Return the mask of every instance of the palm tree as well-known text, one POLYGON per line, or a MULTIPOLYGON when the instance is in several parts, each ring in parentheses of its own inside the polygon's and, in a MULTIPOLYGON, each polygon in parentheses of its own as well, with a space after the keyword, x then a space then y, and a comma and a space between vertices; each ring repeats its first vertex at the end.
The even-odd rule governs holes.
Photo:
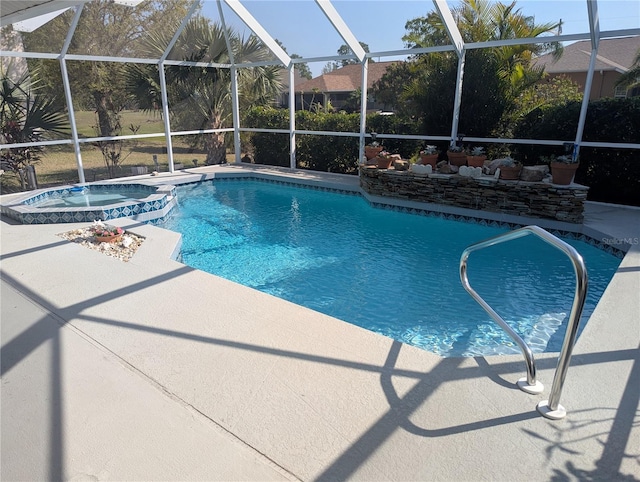
POLYGON ((629 89, 634 88, 640 86, 640 49, 637 54, 633 64, 630 69, 621 76, 616 83, 616 86, 623 86, 629 89))
MULTIPOLYGON (((451 11, 465 43, 525 38, 533 38, 554 32, 560 27, 560 23, 549 23, 536 24, 534 17, 525 15, 519 9, 515 0, 511 4, 495 3, 484 0, 464 0, 451 11)), ((523 85, 528 86, 540 79, 543 71, 530 65, 532 58, 551 50, 556 58, 562 55, 562 46, 557 42, 528 44, 504 46, 490 49, 497 61, 499 75, 510 82, 516 90, 523 85)), ((409 46, 424 47, 448 44, 449 40, 444 23, 439 15, 432 13, 426 17, 415 19, 406 24, 410 32, 402 38, 409 46)))
MULTIPOLYGON (((483 49, 472 49, 466 52, 466 59, 460 120, 460 130, 467 134, 482 137, 490 133, 504 113, 512 109, 518 96, 538 81, 543 76, 543 70, 531 65, 532 57, 552 49, 557 56, 561 54, 560 44, 543 42, 539 44, 514 45, 483 49)), ((451 53, 433 53, 418 56, 407 68, 414 73, 406 83, 399 104, 407 106, 411 115, 422 116, 425 130, 434 134, 445 134, 451 122, 457 63, 457 56, 451 53)), ((533 17, 524 15, 516 6, 516 1, 509 4, 493 3, 486 0, 464 0, 451 11, 465 43, 535 37, 554 32, 560 25, 555 23, 536 24, 533 17)), ((425 47, 445 45, 451 43, 444 24, 439 14, 432 12, 426 16, 410 20, 406 26, 408 32, 403 39, 408 47, 425 47)))
MULTIPOLYGON (((183 129, 219 129, 232 123, 231 74, 229 68, 182 66, 171 66, 166 69, 167 91, 172 128, 176 130, 183 129)), ((212 23, 199 15, 189 22, 170 53, 169 59, 177 60, 229 64, 231 60, 228 51, 223 29, 219 23, 212 23)), ((238 69, 239 106, 242 111, 252 105, 263 105, 271 102, 281 87, 278 66, 263 66, 238 69)), ((127 89, 141 108, 148 110, 157 109, 161 102, 159 77, 156 68, 145 65, 129 67, 127 74, 127 89)), ((271 59, 270 51, 253 35, 245 39, 232 30, 227 30, 235 62, 257 62, 271 59)), ((202 136, 208 164, 225 163, 226 155, 225 133, 212 133, 202 136)), ((169 42, 168 32, 173 32, 177 29, 168 28, 149 39, 146 44, 149 55, 159 56, 169 42)))
MULTIPOLYGON (((31 80, 37 78, 37 72, 25 73, 16 78, 8 71, 1 70, 0 75, 0 143, 11 144, 37 142, 59 135, 69 135, 69 129, 68 118, 62 103, 57 99, 38 91, 38 82, 31 80)), ((0 158, 2 169, 6 169, 15 173, 19 176, 23 190, 25 186, 25 168, 39 161, 43 150, 42 145, 32 147, 19 147, 2 151, 0 158)))

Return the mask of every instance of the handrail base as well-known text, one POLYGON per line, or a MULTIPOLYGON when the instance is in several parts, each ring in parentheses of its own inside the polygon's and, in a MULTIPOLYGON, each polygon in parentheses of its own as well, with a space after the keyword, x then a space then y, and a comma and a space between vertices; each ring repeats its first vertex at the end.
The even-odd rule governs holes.
POLYGON ((556 410, 551 410, 547 399, 543 401, 539 402, 536 408, 539 413, 546 418, 553 420, 559 420, 565 417, 567 412, 563 406, 559 404, 556 410))
POLYGON ((517 383, 518 388, 523 391, 530 394, 541 394, 544 390, 544 385, 540 381, 536 381, 534 385, 529 385, 527 377, 523 377, 518 380, 517 383))

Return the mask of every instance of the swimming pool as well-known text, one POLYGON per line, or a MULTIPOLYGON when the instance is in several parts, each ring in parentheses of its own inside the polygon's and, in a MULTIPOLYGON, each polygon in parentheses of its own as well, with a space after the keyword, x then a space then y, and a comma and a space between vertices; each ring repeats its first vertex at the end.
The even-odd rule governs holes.
MULTIPOLYGON (((324 313, 403 342, 446 356, 477 356, 520 352, 518 347, 465 292, 459 281, 458 266, 460 255, 468 245, 506 231, 502 228, 373 208, 360 196, 325 192, 257 181, 237 181, 200 182, 176 188, 180 204, 164 226, 183 235, 182 258, 186 264, 324 313)), ((561 253, 535 237, 526 237, 472 254, 468 264, 469 281, 478 292, 537 351, 559 351, 573 297, 575 279, 570 261, 561 253)), ((589 272, 590 286, 583 319, 589 316, 620 262, 618 258, 584 242, 567 240, 583 255, 589 272)))

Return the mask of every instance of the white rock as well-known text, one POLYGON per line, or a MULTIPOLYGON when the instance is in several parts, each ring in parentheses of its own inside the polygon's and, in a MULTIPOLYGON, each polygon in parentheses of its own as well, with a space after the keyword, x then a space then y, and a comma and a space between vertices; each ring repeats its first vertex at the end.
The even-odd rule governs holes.
POLYGON ((418 174, 430 174, 434 171, 433 170, 431 165, 411 164, 411 171, 418 174))

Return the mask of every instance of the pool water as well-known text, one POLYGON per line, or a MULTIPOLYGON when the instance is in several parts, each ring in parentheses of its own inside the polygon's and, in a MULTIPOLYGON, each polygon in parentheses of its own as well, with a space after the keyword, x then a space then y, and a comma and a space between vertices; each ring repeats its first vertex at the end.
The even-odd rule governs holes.
MULTIPOLYGON (((406 343, 446 356, 477 356, 520 352, 518 347, 464 290, 458 277, 460 254, 468 245, 503 232, 501 228, 373 208, 360 196, 332 193, 249 180, 207 182, 179 187, 177 193, 180 204, 164 227, 183 234, 182 259, 188 265, 307 307, 406 343)), ((468 264, 468 274, 471 285, 530 345, 534 352, 559 351, 573 300, 575 277, 571 263, 565 255, 532 235, 471 254, 468 264)), ((589 292, 583 317, 584 324, 621 261, 617 258, 584 242, 567 240, 585 259, 589 275, 589 292)))
POLYGON ((130 189, 124 190, 115 188, 113 189, 102 189, 94 191, 86 188, 75 191, 74 190, 60 197, 50 197, 34 203, 30 205, 39 208, 60 208, 67 207, 71 208, 78 207, 94 207, 105 206, 122 202, 138 200, 150 196, 153 192, 147 189, 130 189))

